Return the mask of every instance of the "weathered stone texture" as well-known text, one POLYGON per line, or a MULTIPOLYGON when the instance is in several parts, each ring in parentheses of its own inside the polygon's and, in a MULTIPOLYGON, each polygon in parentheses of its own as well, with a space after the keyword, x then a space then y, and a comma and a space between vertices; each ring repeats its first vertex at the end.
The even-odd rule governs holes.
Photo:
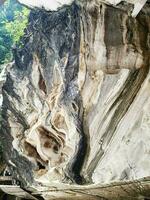
POLYGON ((30 15, 29 24, 23 39, 23 47, 14 50, 15 62, 7 68, 7 78, 2 90, 3 96, 1 138, 5 151, 5 157, 13 173, 25 183, 31 185, 37 181, 44 184, 67 183, 85 184, 100 183, 108 183, 112 181, 129 180, 150 176, 150 116, 149 112, 150 106, 150 77, 149 70, 150 48, 150 15, 147 4, 141 13, 136 18, 132 18, 129 14, 131 6, 122 4, 115 8, 101 3, 74 4, 74 2, 71 6, 63 8, 56 12, 48 12, 41 10, 33 10, 30 15))

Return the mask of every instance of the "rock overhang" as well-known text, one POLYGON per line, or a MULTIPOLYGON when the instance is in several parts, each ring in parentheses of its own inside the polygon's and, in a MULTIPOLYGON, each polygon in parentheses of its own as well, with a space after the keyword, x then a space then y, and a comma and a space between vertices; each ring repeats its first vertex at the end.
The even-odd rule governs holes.
POLYGON ((62 7, 64 6, 68 6, 70 5, 74 2, 81 4, 86 4, 87 2, 91 4, 96 3, 103 3, 108 4, 114 6, 116 6, 122 2, 124 2, 128 3, 132 5, 134 5, 134 7, 131 14, 133 16, 131 17, 136 17, 139 13, 143 7, 146 3, 147 0, 124 0, 126 1, 118 0, 91 0, 93 1, 85 0, 48 0, 50 1, 42 0, 33 0, 32 2, 29 0, 18 0, 20 3, 25 5, 31 8, 40 8, 44 9, 48 11, 56 11, 62 7))

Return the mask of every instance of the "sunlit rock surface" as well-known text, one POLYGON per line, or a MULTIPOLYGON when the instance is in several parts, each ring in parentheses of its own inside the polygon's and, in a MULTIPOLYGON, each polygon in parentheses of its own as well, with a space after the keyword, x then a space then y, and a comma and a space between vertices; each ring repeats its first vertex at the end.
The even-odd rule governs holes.
POLYGON ((136 17, 141 10, 145 4, 147 0, 91 0, 93 1, 85 0, 31 0, 33 1, 27 0, 17 0, 21 3, 31 8, 43 8, 50 11, 55 11, 64 6, 69 5, 73 2, 84 4, 90 3, 91 4, 90 6, 94 3, 98 4, 102 2, 103 3, 105 3, 109 5, 113 5, 115 6, 122 2, 126 2, 131 4, 135 6, 134 7, 132 14, 132 17, 136 17))
POLYGON ((3 87, 2 124, 0 135, 3 146, 5 157, 13 174, 24 183, 31 185, 38 182, 45 185, 62 183, 77 184, 109 183, 113 181, 119 181, 132 180, 144 177, 150 176, 150 85, 149 63, 150 55, 150 13, 148 3, 135 19, 128 14, 132 6, 121 4, 116 8, 102 3, 88 3, 84 4, 73 3, 70 7, 64 7, 56 12, 47 12, 43 10, 31 11, 28 28, 22 41, 23 47, 14 49, 15 63, 7 67, 7 78, 3 87))
POLYGON ((52 10, 52 11, 56 10, 61 7, 65 5, 69 5, 74 1, 72 0, 31 0, 33 1, 29 0, 17 0, 21 3, 32 8, 36 7, 37 8, 43 8, 47 10, 52 10))

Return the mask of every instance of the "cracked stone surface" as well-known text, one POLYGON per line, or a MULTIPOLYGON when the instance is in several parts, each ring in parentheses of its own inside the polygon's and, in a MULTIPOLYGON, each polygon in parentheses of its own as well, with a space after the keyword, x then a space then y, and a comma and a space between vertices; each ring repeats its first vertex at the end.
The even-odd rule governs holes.
POLYGON ((136 18, 130 16, 132 6, 128 4, 120 4, 115 7, 94 1, 85 4, 74 3, 55 12, 49 12, 35 9, 31 11, 28 27, 22 41, 24 46, 14 49, 15 61, 7 67, 6 81, 2 89, 3 100, 2 107, 2 124, 0 134, 6 160, 12 173, 24 184, 31 186, 38 184, 46 185, 67 184, 91 184, 109 183, 117 181, 133 180, 150 176, 150 85, 149 63, 150 59, 150 12, 148 2, 136 18))

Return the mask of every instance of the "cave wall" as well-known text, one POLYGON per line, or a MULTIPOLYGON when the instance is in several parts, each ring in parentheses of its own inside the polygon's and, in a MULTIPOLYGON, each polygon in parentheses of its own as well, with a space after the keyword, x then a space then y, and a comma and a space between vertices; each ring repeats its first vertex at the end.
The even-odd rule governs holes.
POLYGON ((149 69, 150 47, 150 15, 147 3, 136 19, 131 17, 131 5, 123 3, 116 7, 111 6, 95 1, 87 3, 74 3, 69 6, 65 6, 54 13, 43 10, 31 10, 28 27, 22 40, 23 46, 14 49, 15 61, 7 67, 7 74, 6 81, 2 89, 3 100, 2 109, 2 124, 0 134, 6 160, 13 174, 25 184, 31 185, 36 182, 45 184, 66 183, 86 184, 99 183, 108 183, 112 181, 120 181, 142 178, 150 175, 150 137, 149 132, 150 128, 149 117, 150 97, 149 69))

